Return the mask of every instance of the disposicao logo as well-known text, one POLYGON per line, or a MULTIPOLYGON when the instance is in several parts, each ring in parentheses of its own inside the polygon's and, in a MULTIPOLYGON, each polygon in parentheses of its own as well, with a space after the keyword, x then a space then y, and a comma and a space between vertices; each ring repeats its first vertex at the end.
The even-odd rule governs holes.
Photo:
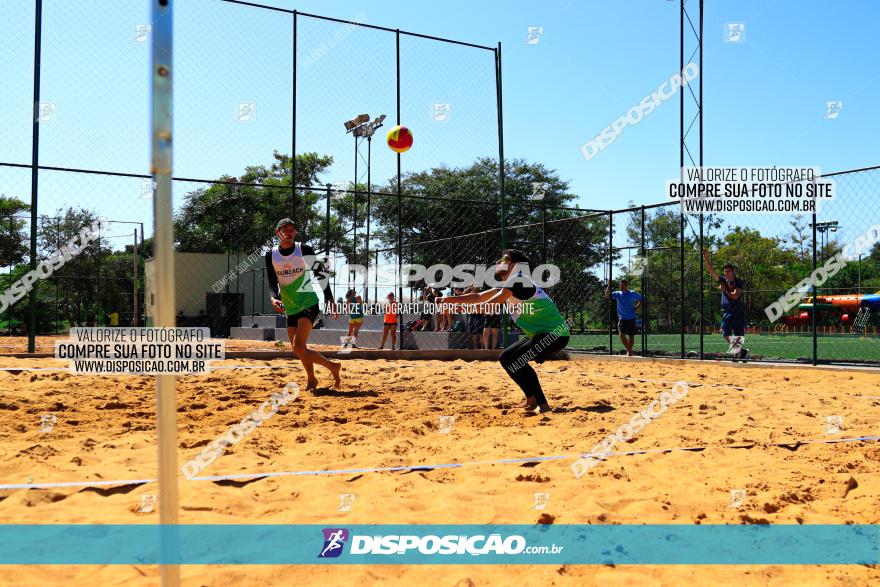
POLYGON ((338 557, 342 554, 344 545, 349 537, 349 530, 341 528, 326 528, 322 530, 324 538, 323 548, 318 558, 333 558, 338 557))

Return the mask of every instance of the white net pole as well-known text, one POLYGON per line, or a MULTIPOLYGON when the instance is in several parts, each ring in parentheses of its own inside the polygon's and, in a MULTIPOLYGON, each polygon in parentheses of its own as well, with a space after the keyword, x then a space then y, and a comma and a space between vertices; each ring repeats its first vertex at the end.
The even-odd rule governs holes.
MULTIPOLYGON (((172 0, 152 0, 152 156, 151 171, 154 182, 154 239, 156 310, 154 327, 175 327, 175 303, 172 208, 172 58, 172 0)), ((159 475, 160 560, 167 561, 178 553, 178 519, 176 377, 172 375, 160 375, 156 377, 158 402, 157 414, 159 451, 159 475)), ((161 584, 166 587, 177 587, 180 583, 179 566, 171 564, 161 564, 161 584)))

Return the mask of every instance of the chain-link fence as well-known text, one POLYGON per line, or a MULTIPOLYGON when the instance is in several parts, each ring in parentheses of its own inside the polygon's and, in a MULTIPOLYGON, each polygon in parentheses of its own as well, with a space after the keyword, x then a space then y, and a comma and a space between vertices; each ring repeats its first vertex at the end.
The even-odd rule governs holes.
MULTIPOLYGON (((273 244, 274 224, 282 217, 295 218, 300 239, 330 260, 332 290, 362 289, 368 302, 388 291, 404 292, 398 280, 365 288, 365 276, 349 270, 352 266, 400 265, 403 239, 411 243, 407 253, 413 260, 444 234, 444 222, 415 223, 407 235, 397 229, 426 206, 413 199, 435 171, 499 159, 500 147, 500 49, 378 26, 368 8, 340 19, 228 0, 195 0, 175 7, 174 128, 175 303, 180 324, 210 326, 218 336, 230 335, 232 328, 284 326, 275 321, 251 319, 272 312, 264 256, 273 244), (415 137, 415 147, 400 155, 385 146, 385 133, 396 124, 406 125, 415 137)), ((79 9, 57 0, 11 0, 8 7, 15 16, 0 23, 4 53, 13 62, 0 95, 5 105, 0 117, 4 140, 0 150, 0 217, 31 214, 31 222, 12 226, 1 261, 9 280, 36 268, 52 251, 45 239, 29 244, 31 225, 47 215, 75 215, 82 229, 93 218, 125 218, 142 230, 129 249, 139 259, 124 276, 121 262, 101 257, 126 255, 124 242, 103 238, 100 253, 83 257, 53 275, 51 286, 39 283, 9 310, 36 321, 6 319, 8 333, 51 334, 75 325, 98 324, 110 313, 113 323, 152 324, 155 308, 151 251, 153 183, 147 167, 149 145, 137 140, 149 125, 148 77, 152 28, 147 4, 128 2, 79 9), (67 287, 74 275, 80 280, 130 280, 133 285, 127 302, 112 287, 67 287), (78 75, 85 54, 113 54, 115 59, 91 63, 87 84, 78 75), (78 300, 76 304, 59 299, 66 290, 78 300), (60 296, 45 297, 56 287, 60 296), (93 31, 83 39, 76 31, 93 31)), ((480 190, 480 201, 498 200, 499 183, 493 179, 490 195, 471 183, 433 196, 432 215, 454 222, 468 214, 443 211, 443 200, 472 197, 466 190, 480 190)))
MULTIPOLYGON (((609 237, 612 254, 606 262, 612 266, 615 286, 621 277, 628 277, 630 287, 644 296, 638 310, 636 350, 644 354, 701 358, 729 357, 730 342, 723 334, 724 319, 719 286, 708 274, 700 252, 706 249, 717 274, 729 263, 742 283, 746 344, 752 359, 801 362, 876 363, 880 360, 880 317, 880 219, 869 202, 877 201, 880 190, 880 167, 825 174, 836 182, 834 198, 823 202, 816 215, 727 215, 683 216, 677 205, 669 204, 607 213, 613 228, 609 237), (844 262, 834 266, 833 257, 845 251, 844 262)), ((623 346, 614 331, 603 345, 590 340, 578 348, 618 353, 623 346)), ((615 307, 603 308, 612 332, 617 318, 615 307)))
MULTIPOLYGON (((295 218, 300 239, 328 260, 330 285, 337 301, 351 291, 366 303, 384 302, 392 292, 404 304, 423 301, 438 272, 404 281, 396 270, 407 265, 491 267, 504 247, 524 250, 535 264, 557 266, 561 282, 547 289, 572 327, 571 350, 617 354, 624 347, 617 333, 617 304, 604 294, 624 277, 644 297, 637 311, 636 353, 709 358, 727 355, 718 287, 706 272, 700 249, 708 249, 716 270, 731 262, 745 285, 746 344, 754 358, 791 361, 880 362, 880 249, 866 248, 813 290, 797 285, 874 225, 880 170, 872 168, 834 174, 838 195, 815 216, 685 216, 668 204, 611 211, 578 209, 566 183, 541 164, 503 158, 500 49, 395 30, 373 23, 369 9, 337 19, 225 0, 195 0, 177 6, 174 80, 176 300, 180 324, 211 326, 214 335, 253 338, 255 344, 287 337, 271 308, 265 259, 278 218, 295 218), (383 133, 399 122, 411 129, 415 144, 401 155, 386 147, 383 133), (795 307, 770 321, 766 309, 787 293, 797 298, 795 307)), ((43 0, 41 13, 28 0, 10 0, 9 7, 23 18, 0 21, 0 35, 9 66, 0 94, 3 141, 0 145, 0 275, 7 292, 96 218, 115 218, 102 235, 3 309, 0 328, 9 335, 59 334, 78 324, 151 324, 155 302, 152 286, 152 185, 147 144, 137 140, 148 126, 149 15, 143 3, 108 3, 99 10, 54 0, 43 0), (110 52, 117 58, 93 63, 88 84, 79 75, 83 51, 110 52)), ((467 316, 433 317, 418 339, 402 335, 425 314, 415 305, 396 327, 405 348, 483 347, 467 316)), ((330 340, 348 327, 344 317, 319 323, 330 340)), ((381 312, 363 325, 366 331, 383 330, 381 312)), ((516 326, 502 318, 499 335, 517 336, 516 326)))

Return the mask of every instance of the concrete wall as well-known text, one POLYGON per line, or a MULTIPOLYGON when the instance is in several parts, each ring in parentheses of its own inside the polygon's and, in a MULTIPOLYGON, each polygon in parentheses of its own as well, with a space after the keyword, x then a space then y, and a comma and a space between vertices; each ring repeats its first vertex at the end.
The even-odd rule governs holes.
MULTIPOLYGON (((206 310, 205 303, 207 293, 215 293, 212 287, 239 263, 234 255, 227 258, 227 254, 182 253, 176 252, 174 258, 176 312, 181 311, 187 316, 197 316, 200 310, 206 310)), ((145 275, 146 279, 145 292, 145 305, 148 324, 152 324, 155 311, 154 281, 155 267, 154 258, 145 261, 145 275)), ((251 314, 253 305, 253 297, 251 293, 250 280, 242 276, 239 291, 244 294, 244 313, 251 314)), ((230 282, 230 291, 235 292, 236 281, 234 277, 230 282)), ((261 294, 260 284, 257 282, 256 297, 261 294)), ((259 265, 263 260, 259 260, 255 266, 259 265)), ((222 287, 219 292, 226 291, 222 287)))

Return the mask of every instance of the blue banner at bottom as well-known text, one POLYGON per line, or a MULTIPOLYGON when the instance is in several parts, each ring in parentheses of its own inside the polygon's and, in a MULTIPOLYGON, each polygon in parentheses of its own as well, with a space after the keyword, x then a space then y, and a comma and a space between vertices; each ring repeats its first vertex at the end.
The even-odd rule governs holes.
POLYGON ((0 525, 0 564, 531 564, 691 564, 795 564, 880 564, 880 525, 341 525, 337 526, 309 525, 0 525))

